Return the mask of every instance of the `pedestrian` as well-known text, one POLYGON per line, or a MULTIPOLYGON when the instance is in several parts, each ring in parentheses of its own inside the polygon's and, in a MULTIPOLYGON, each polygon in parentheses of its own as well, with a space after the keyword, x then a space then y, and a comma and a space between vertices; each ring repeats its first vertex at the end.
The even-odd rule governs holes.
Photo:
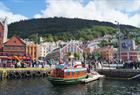
POLYGON ((34 61, 32 62, 32 66, 33 68, 36 64, 36 60, 34 58, 34 61))

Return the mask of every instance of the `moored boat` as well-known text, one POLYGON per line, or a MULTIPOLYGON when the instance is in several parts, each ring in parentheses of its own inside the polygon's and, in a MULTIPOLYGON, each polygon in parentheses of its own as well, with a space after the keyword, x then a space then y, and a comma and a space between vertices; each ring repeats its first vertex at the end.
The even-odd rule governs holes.
POLYGON ((78 62, 74 62, 72 66, 69 66, 69 64, 60 64, 56 66, 56 68, 51 71, 49 77, 48 75, 48 80, 54 85, 59 85, 76 84, 81 82, 81 80, 86 78, 87 74, 87 68, 86 68, 84 63, 78 62))

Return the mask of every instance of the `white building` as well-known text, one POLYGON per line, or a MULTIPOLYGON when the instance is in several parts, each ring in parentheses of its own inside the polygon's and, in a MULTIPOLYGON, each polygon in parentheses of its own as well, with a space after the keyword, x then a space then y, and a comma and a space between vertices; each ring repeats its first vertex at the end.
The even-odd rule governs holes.
POLYGON ((58 44, 59 43, 51 42, 44 42, 46 43, 41 43, 39 46, 39 57, 42 57, 40 58, 44 57, 50 52, 59 47, 58 44))
POLYGON ((39 47, 39 57, 43 58, 46 57, 47 54, 51 52, 55 49, 60 48, 66 45, 71 42, 76 43, 77 43, 78 46, 80 43, 79 41, 75 41, 73 40, 65 42, 60 40, 56 42, 45 42, 40 44, 39 47))

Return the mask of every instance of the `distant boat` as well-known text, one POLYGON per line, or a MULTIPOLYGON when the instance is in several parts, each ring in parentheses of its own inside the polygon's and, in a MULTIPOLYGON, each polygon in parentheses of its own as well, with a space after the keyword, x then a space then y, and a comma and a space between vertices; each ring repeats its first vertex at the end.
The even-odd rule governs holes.
POLYGON ((88 73, 87 72, 87 68, 86 68, 84 63, 79 62, 75 62, 74 61, 73 66, 67 66, 70 64, 60 64, 56 66, 56 68, 51 71, 48 77, 48 80, 54 85, 65 85, 72 84, 76 84, 81 82, 81 80, 86 78, 88 73))

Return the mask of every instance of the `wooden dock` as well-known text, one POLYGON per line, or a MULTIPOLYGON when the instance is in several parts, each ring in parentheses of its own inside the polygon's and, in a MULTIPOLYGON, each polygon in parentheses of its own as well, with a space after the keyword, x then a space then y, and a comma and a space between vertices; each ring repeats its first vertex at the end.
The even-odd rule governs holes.
POLYGON ((13 79, 28 78, 43 77, 47 77, 48 73, 51 69, 52 68, 0 68, 0 79, 13 79))

